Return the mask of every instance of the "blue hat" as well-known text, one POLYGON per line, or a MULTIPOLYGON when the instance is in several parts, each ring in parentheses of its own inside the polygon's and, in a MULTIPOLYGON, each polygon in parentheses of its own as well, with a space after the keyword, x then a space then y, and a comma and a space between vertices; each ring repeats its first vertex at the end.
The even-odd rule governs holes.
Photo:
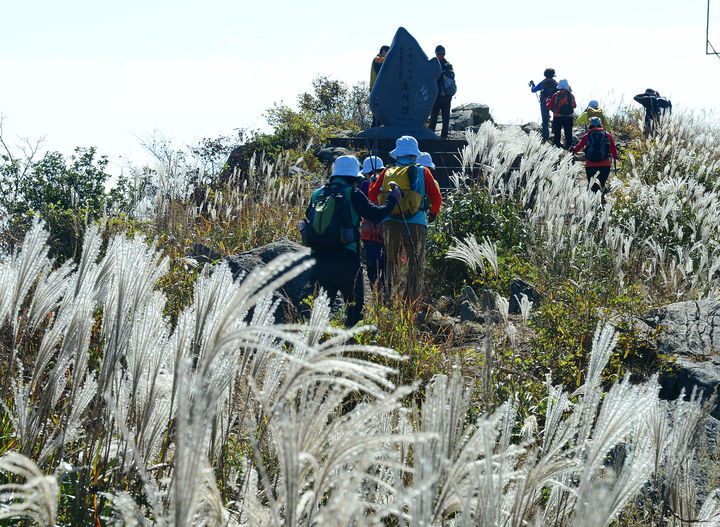
POLYGON ((363 162, 363 166, 362 173, 367 174, 376 171, 383 170, 384 166, 382 159, 377 156, 368 156, 363 162))
POLYGON ((435 165, 430 154, 426 152, 422 152, 420 156, 417 156, 416 163, 420 165, 431 169, 435 169, 435 165))
POLYGON ((398 159, 403 156, 412 155, 417 157, 422 154, 419 150, 417 140, 411 136, 401 136, 396 141, 396 148, 389 153, 393 158, 398 159))
POLYGON ((570 87, 568 83, 567 79, 562 79, 558 82, 558 86, 557 86, 559 90, 570 90, 570 87))
POLYGON ((594 100, 591 100, 588 104, 589 107, 593 107, 595 108, 599 107, 599 105, 598 101, 594 100))
POLYGON ((600 118, 598 117, 592 117, 589 121, 590 128, 591 127, 602 127, 602 123, 600 118))

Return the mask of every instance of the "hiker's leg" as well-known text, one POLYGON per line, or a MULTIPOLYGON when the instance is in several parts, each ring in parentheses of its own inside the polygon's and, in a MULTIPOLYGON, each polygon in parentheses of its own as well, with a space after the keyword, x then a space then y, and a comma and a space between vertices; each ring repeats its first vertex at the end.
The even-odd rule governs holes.
POLYGON ((565 139, 565 147, 568 151, 572 148, 573 140, 572 130, 573 126, 573 116, 563 117, 563 122, 562 124, 564 129, 565 139))
POLYGON ((385 221, 383 224, 383 231, 386 253, 386 276, 388 296, 391 297, 398 285, 402 248, 402 239, 404 228, 402 223, 393 221, 385 221))
POLYGON ((364 241, 363 243, 367 275, 371 288, 374 286, 378 276, 379 268, 379 263, 377 243, 370 241, 364 241))
POLYGON ((600 167, 585 167, 586 175, 588 180, 588 184, 594 183, 591 188, 592 192, 597 192, 600 188, 597 182, 593 182, 593 179, 597 173, 600 167))
POLYGON ((606 189, 606 183, 608 179, 610 173, 611 167, 609 166, 605 166, 603 167, 599 167, 599 172, 598 177, 600 184, 601 189, 604 193, 606 189))
POLYGON ((315 295, 317 296, 321 287, 325 291, 332 306, 332 304, 339 291, 338 282, 338 274, 340 265, 336 259, 332 257, 315 254, 316 262, 312 269, 313 273, 313 279, 315 283, 315 295))
POLYGON ((543 101, 540 101, 540 106, 542 125, 542 136, 545 140, 549 139, 549 126, 550 114, 548 109, 543 101))
POLYGON ((449 126, 451 103, 452 96, 443 96, 438 98, 441 99, 442 123, 441 139, 447 139, 449 131, 449 126))
POLYGON ((408 229, 412 237, 412 245, 409 239, 406 247, 406 251, 408 255, 408 268, 407 291, 407 296, 409 300, 413 301, 421 298, 424 284, 424 269, 426 238, 427 227, 425 225, 410 223, 408 229))
POLYGON ((354 327, 363 318, 364 300, 364 287, 361 267, 359 257, 356 258, 344 260, 342 263, 343 268, 341 272, 342 276, 342 285, 340 290, 346 302, 346 327, 354 327))
POLYGON ((434 104, 431 112, 429 124, 429 128, 434 132, 437 124, 437 121, 440 110, 441 105, 440 104, 440 100, 441 96, 439 94, 434 104))
POLYGON ((552 122, 553 142, 554 146, 561 148, 561 138, 562 122, 560 117, 554 117, 552 122))
POLYGON ((379 269, 378 278, 378 287, 380 291, 384 290, 385 286, 386 255, 385 243, 379 243, 379 247, 380 255, 378 261, 378 271, 379 269))

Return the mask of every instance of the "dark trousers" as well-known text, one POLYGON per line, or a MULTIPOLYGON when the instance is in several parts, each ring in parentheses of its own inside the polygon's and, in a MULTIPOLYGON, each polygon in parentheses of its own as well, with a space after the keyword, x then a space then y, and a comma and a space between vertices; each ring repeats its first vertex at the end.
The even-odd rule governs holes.
POLYGON ((375 287, 376 281, 380 290, 384 290, 385 280, 385 267, 386 263, 385 246, 383 242, 371 241, 363 241, 366 269, 371 288, 375 287))
POLYGON ((332 302, 338 292, 342 295, 346 303, 346 311, 347 317, 346 326, 351 327, 355 325, 363 318, 364 298, 364 287, 361 262, 359 254, 348 250, 326 252, 314 252, 311 256, 317 260, 313 268, 313 277, 316 285, 323 288, 332 302))
POLYGON ((592 191, 596 192, 599 190, 605 191, 605 186, 610 173, 611 166, 596 166, 592 167, 585 167, 588 183, 592 181, 593 177, 597 176, 599 183, 594 183, 592 187, 592 191))
POLYGON ((550 111, 547 107, 544 100, 543 102, 541 99, 540 104, 541 117, 542 125, 542 136, 545 140, 549 139, 549 129, 550 115, 550 111))
POLYGON ((573 140, 572 134, 573 120, 573 116, 555 116, 552 123, 553 139, 554 145, 561 148, 561 131, 564 131, 565 137, 565 148, 569 150, 572 146, 573 140))
POLYGON ((441 138, 446 140, 449 130, 449 122, 452 96, 438 95, 431 112, 429 127, 434 131, 436 127, 439 113, 442 111, 442 125, 441 138))

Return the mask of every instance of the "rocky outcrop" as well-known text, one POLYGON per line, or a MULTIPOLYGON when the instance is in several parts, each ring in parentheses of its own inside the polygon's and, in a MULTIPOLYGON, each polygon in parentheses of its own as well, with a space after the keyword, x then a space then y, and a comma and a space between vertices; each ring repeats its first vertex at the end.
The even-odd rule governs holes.
MULTIPOLYGON (((706 397, 720 388, 720 301, 702 300, 676 303, 651 310, 644 318, 644 322, 652 328, 660 330, 656 344, 658 352, 674 358, 677 367, 673 373, 665 375, 661 378, 662 396, 668 398, 677 398, 683 388, 687 396, 695 388, 703 391, 706 397)), ((713 416, 720 419, 720 403, 713 409, 713 416)))
POLYGON ((483 104, 471 103, 452 108, 450 116, 450 130, 463 131, 469 128, 480 125, 484 122, 492 119, 490 112, 489 106, 483 104))

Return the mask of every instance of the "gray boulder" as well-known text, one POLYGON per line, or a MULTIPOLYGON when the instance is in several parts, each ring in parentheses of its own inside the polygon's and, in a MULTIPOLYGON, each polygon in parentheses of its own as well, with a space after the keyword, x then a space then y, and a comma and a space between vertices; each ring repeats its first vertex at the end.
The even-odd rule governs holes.
MULTIPOLYGON (((661 379, 662 390, 660 395, 669 399, 677 398, 683 388, 688 397, 694 387, 704 392, 706 397, 717 390, 720 385, 720 301, 702 300, 675 303, 651 310, 642 320, 652 328, 660 330, 656 345, 659 352, 675 358, 677 368, 673 373, 664 375, 661 379)), ((720 405, 716 405, 712 413, 713 417, 720 418, 720 405)))
POLYGON ((344 148, 340 147, 323 147, 317 151, 316 156, 322 163, 328 164, 332 163, 339 157, 343 155, 348 155, 352 152, 344 148))
POLYGON ((540 293, 529 283, 520 278, 514 278, 511 283, 510 287, 509 306, 509 314, 521 314, 520 301, 524 293, 535 307, 540 299, 540 293))
MULTIPOLYGON (((269 244, 241 253, 229 256, 224 259, 228 264, 234 278, 237 279, 242 276, 246 276, 255 269, 261 268, 277 257, 289 253, 298 253, 309 256, 309 249, 288 239, 283 238, 269 244)), ((281 300, 280 306, 276 312, 275 317, 277 322, 293 322, 302 311, 301 301, 313 294, 314 286, 311 269, 307 269, 299 275, 290 280, 274 293, 275 297, 281 300)))
POLYGON ((460 320, 463 322, 470 321, 474 321, 480 317, 479 313, 478 313, 474 304, 467 300, 462 302, 460 309, 460 320))
POLYGON ((483 123, 492 119, 489 108, 486 104, 471 103, 456 107, 451 110, 450 121, 450 129, 462 131, 472 127, 477 127, 483 123))

